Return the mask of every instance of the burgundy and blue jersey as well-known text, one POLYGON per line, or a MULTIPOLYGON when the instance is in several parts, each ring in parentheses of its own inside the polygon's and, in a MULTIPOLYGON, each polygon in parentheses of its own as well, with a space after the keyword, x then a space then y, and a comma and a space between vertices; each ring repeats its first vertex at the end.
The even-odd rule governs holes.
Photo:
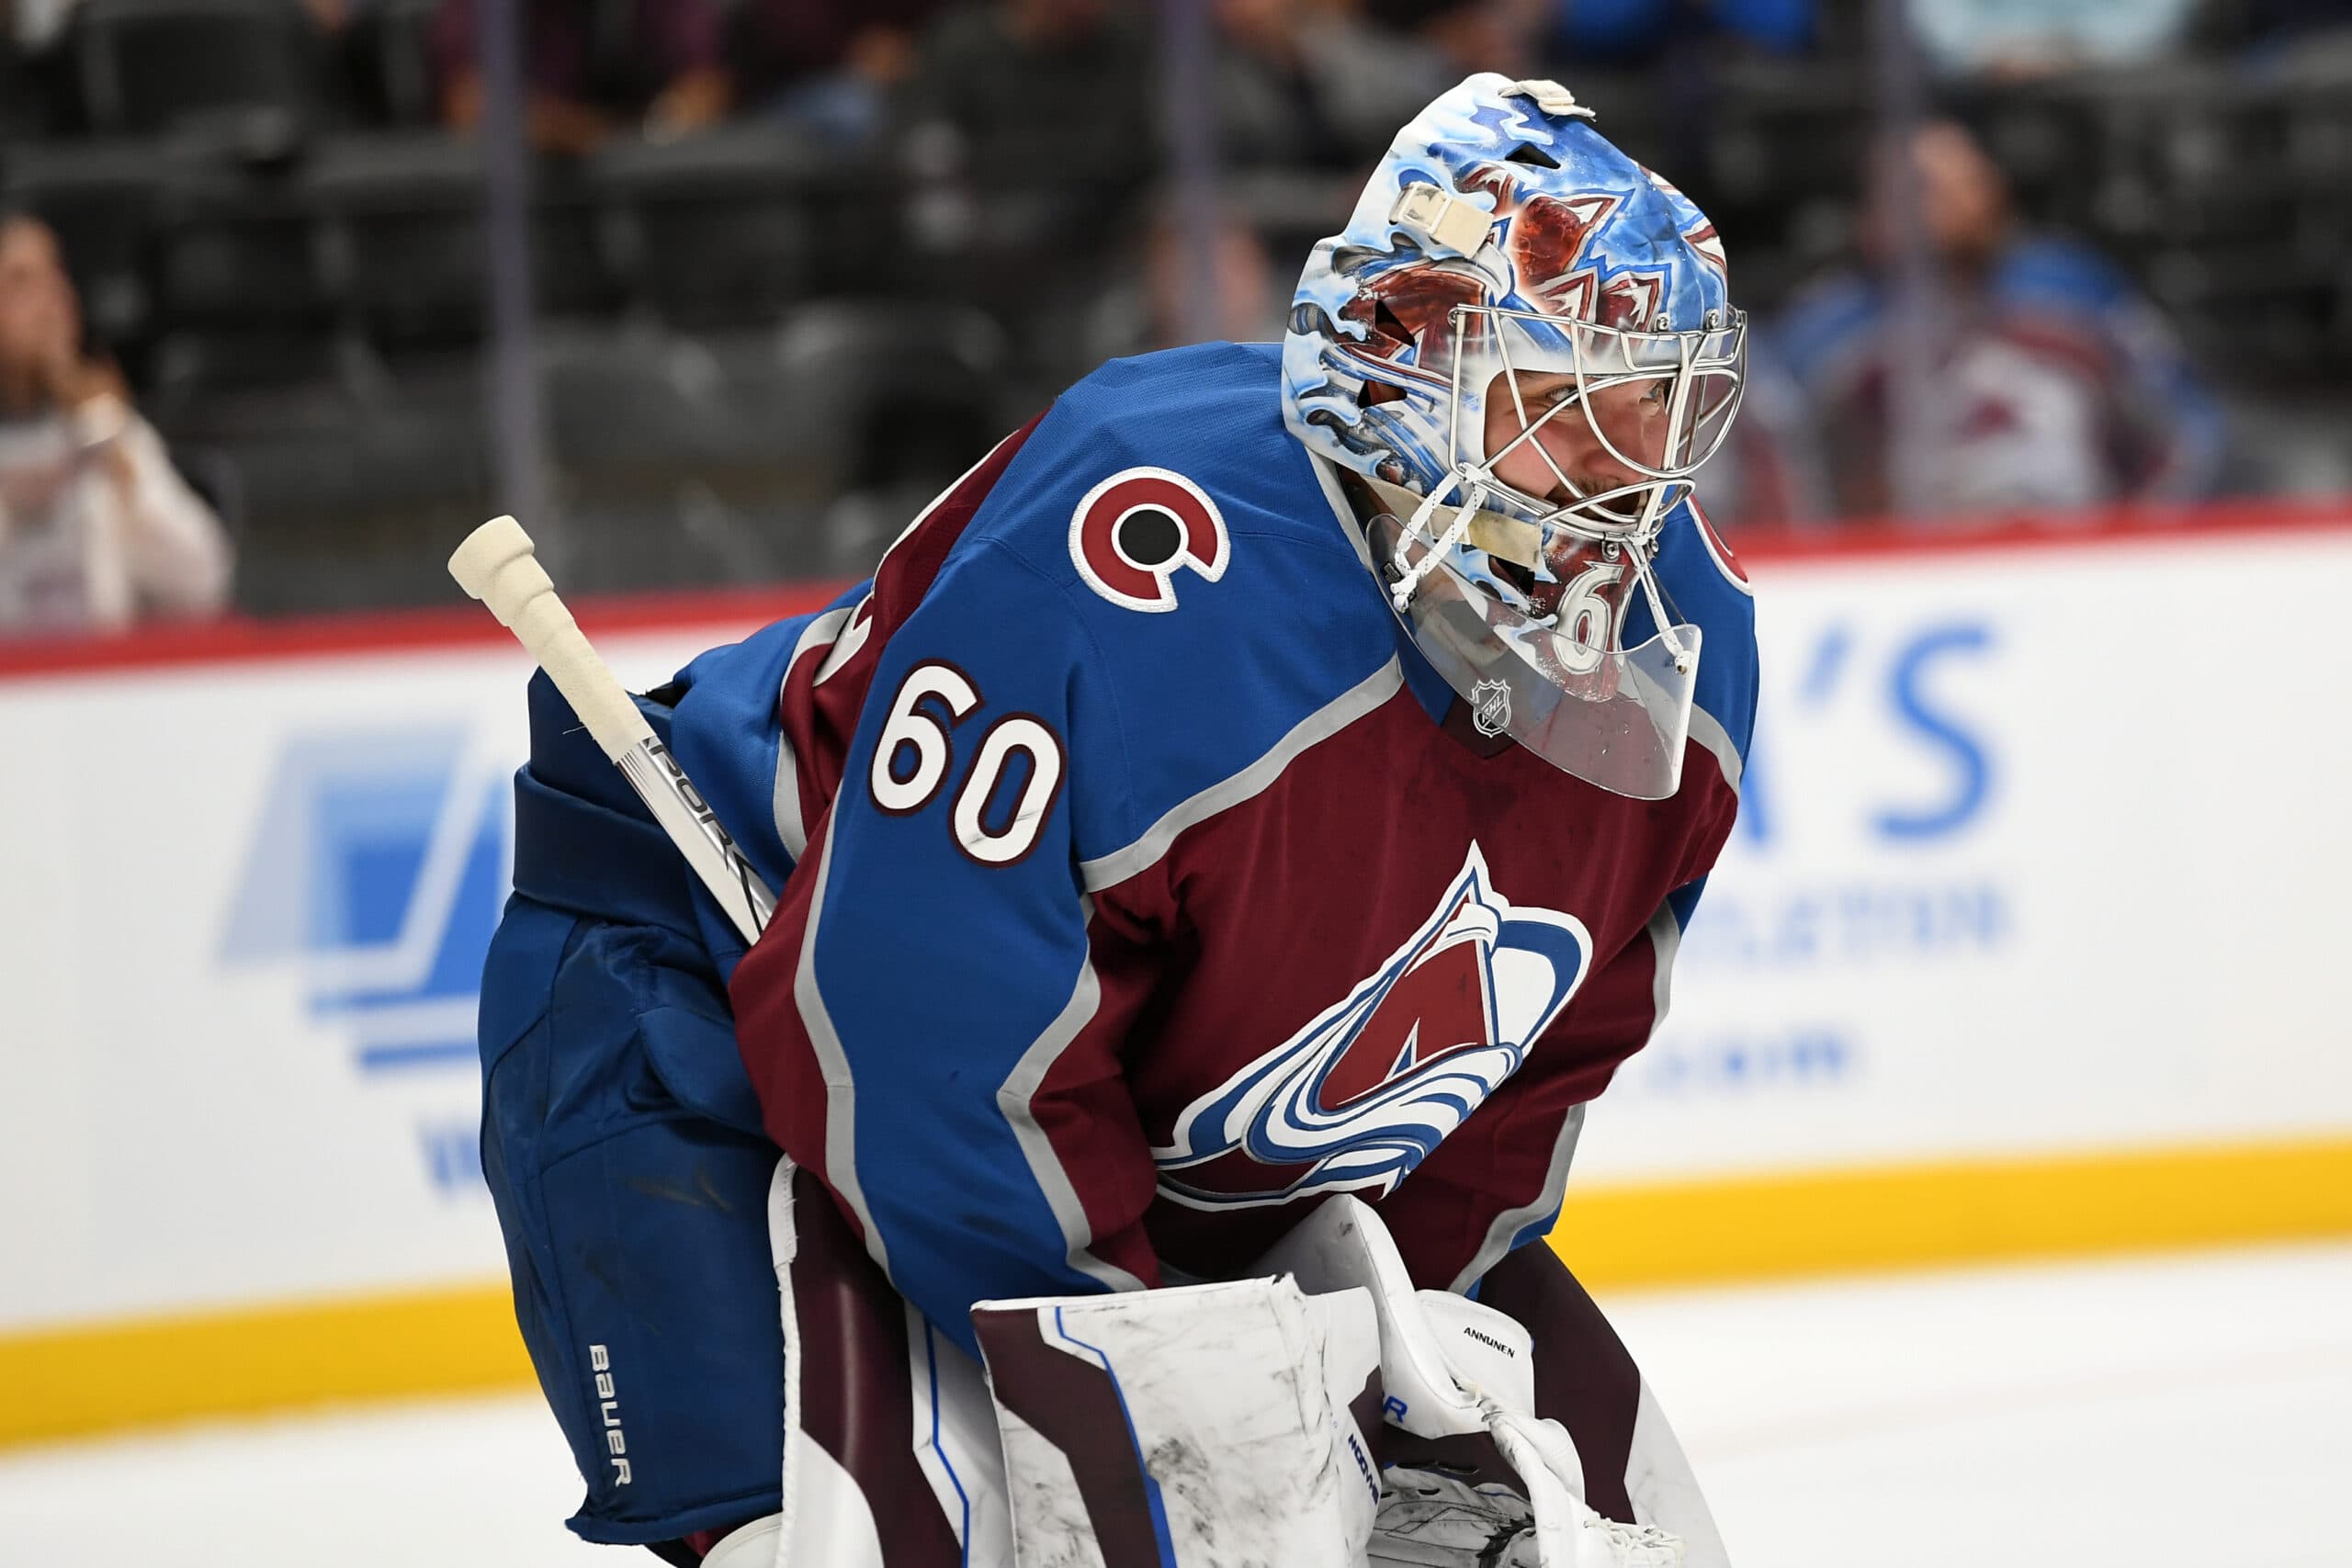
MULTIPOLYGON (((738 1043, 770 1135, 824 1180, 902 1293, 969 1348, 973 1302, 1234 1275, 1330 1192, 1375 1202, 1419 1285, 1464 1290, 1555 1215, 1585 1106, 1663 1016, 1674 949, 1732 823, 1757 695, 1752 604, 1738 567, 1694 509, 1669 519, 1656 566, 1674 612, 1704 630, 1695 711, 1679 793, 1652 803, 1606 794, 1480 730, 1408 640, 1377 584, 1342 478, 1284 430, 1275 348, 1218 344, 1111 363, 1001 445, 909 527, 865 586, 697 660, 680 677, 673 749, 780 896, 774 921, 730 976, 738 1043)), ((1634 604, 1626 644, 1655 634, 1634 604)))

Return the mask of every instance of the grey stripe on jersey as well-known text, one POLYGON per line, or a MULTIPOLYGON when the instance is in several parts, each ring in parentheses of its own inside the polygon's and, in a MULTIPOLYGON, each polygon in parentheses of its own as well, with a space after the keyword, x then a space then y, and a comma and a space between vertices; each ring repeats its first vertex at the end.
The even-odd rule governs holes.
POLYGON ((1300 754, 1381 706, 1402 687, 1400 662, 1394 657, 1369 677, 1303 719, 1254 762, 1173 807, 1128 846, 1079 863, 1082 885, 1090 893, 1115 885, 1158 863, 1182 831, 1259 795, 1271 786, 1300 754))
POLYGON ((858 1178, 855 1158, 855 1087, 851 1066, 820 988, 814 970, 814 957, 832 863, 830 849, 835 818, 829 817, 806 931, 796 970, 793 995, 826 1084, 824 1174, 842 1201, 848 1204, 862 1226, 868 1252, 887 1272, 889 1267, 886 1246, 858 1178))
POLYGON ((1690 739, 1699 743, 1714 756, 1720 766, 1726 783, 1736 796, 1738 793, 1744 770, 1741 756, 1722 723, 1704 709, 1694 705, 1690 716, 1689 734, 1690 739))
MULTIPOLYGON (((1064 1235, 1070 1267, 1114 1290, 1142 1290, 1144 1282, 1129 1272, 1096 1258, 1087 1250, 1093 1235, 1079 1195, 1035 1116, 1033 1100, 1049 1070, 1096 1014, 1102 993, 1090 953, 1080 967, 1070 998, 1062 1011, 1024 1053, 996 1093, 997 1103, 1015 1135, 1038 1188, 1046 1197, 1064 1235)), ((1093 902, 1081 899, 1084 920, 1091 926, 1093 902)))

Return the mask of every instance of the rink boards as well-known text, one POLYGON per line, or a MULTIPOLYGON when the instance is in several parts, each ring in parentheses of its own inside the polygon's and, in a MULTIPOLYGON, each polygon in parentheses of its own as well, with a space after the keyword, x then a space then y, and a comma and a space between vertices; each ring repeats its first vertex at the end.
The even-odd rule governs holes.
MULTIPOLYGON (((1784 543, 1751 552, 1766 673, 1740 827, 1682 943, 1668 1022, 1593 1111, 1555 1244, 1594 1279, 1664 1281, 2352 1230, 2352 831, 2340 809, 2352 749, 2338 713, 2351 662, 2330 622, 2352 592, 2352 519, 2207 517, 2188 525, 1833 549, 1784 543)), ((11 1083, 0 1109, 0 1168, 17 1197, 0 1219, 1 1442, 213 1411, 526 1380, 502 1281, 503 1254, 475 1154, 471 1017, 480 957, 503 895, 526 662, 492 626, 459 615, 153 635, 98 649, 0 657, 0 708, 21 758, 0 774, 0 960, 11 1083)), ((811 601, 786 592, 596 607, 582 616, 626 681, 656 684, 695 651, 811 601)))

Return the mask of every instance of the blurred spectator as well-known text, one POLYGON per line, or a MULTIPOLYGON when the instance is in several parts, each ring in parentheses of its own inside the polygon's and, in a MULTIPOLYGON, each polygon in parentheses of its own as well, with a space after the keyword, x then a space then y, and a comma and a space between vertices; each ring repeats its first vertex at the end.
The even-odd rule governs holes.
POLYGON ((225 604, 231 568, 228 545, 217 520, 177 475, 153 430, 130 408, 119 376, 82 355, 79 304, 49 228, 32 218, 0 216, 0 631, 122 627, 147 613, 199 614, 218 611, 225 604))
POLYGON ((1916 384, 1923 404, 1907 422, 1918 445, 1908 504, 1932 514, 2085 506, 2120 500, 2192 497, 2211 491, 2222 456, 2222 415, 2165 322, 2109 263, 2074 243, 2019 231, 2005 179, 1964 128, 1942 121, 1921 128, 1910 147, 1918 211, 1933 272, 1928 298, 1917 302, 1917 335, 1898 330, 1894 271, 1899 243, 1883 200, 1864 217, 1865 267, 1810 288, 1790 310, 1776 337, 1806 397, 1828 461, 1838 503, 1849 513, 1882 514, 1892 507, 1886 446, 1899 388, 1916 384), (1906 339, 1920 344, 1928 358, 1910 375, 1895 358, 1906 339))
POLYGON ((1771 52, 1795 52, 1811 42, 1815 26, 1815 0, 1556 0, 1552 44, 1566 62, 1577 64, 1646 65, 1656 62, 1672 42, 1707 34, 1720 35, 1771 52))
POLYGON ((2084 65, 2119 65, 2152 61, 2173 52, 2181 42, 2199 0, 1909 0, 1911 17, 1921 45, 1938 66, 1948 73, 2019 78, 2084 65))
MULTIPOLYGON (((715 0, 519 0, 525 28, 524 73, 528 91, 527 125, 533 143, 548 152, 582 154, 617 130, 639 124, 648 134, 678 134, 710 124, 725 114, 731 97, 730 81, 722 65, 722 17, 715 0)), ((447 124, 469 130, 480 121, 483 94, 479 71, 478 0, 445 0, 435 21, 434 40, 447 124)))
POLYGON ((944 0, 744 0, 737 12, 730 56, 740 99, 755 111, 808 126, 843 142, 865 142, 880 135, 891 94, 911 73, 920 28, 944 6, 944 0))

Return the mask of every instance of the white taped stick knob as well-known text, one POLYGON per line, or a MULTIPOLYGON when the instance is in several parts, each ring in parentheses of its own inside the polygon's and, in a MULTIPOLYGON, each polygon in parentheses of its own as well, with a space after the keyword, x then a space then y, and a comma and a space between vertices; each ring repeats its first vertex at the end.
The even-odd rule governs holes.
MULTIPOLYGON (((512 515, 502 515, 487 521, 472 531, 453 553, 448 561, 449 572, 469 595, 488 604, 503 624, 511 624, 511 618, 496 596, 493 585, 501 569, 514 559, 535 557, 535 547, 526 531, 512 515)), ((543 570, 534 565, 540 584, 552 591, 543 570)))
POLYGON ((652 740, 652 731, 630 697, 588 642, 536 558, 532 539, 514 517, 502 515, 481 525, 453 553, 447 566, 452 576, 469 595, 482 602, 503 625, 510 628, 548 675, 607 755, 616 761, 642 742, 652 740))

